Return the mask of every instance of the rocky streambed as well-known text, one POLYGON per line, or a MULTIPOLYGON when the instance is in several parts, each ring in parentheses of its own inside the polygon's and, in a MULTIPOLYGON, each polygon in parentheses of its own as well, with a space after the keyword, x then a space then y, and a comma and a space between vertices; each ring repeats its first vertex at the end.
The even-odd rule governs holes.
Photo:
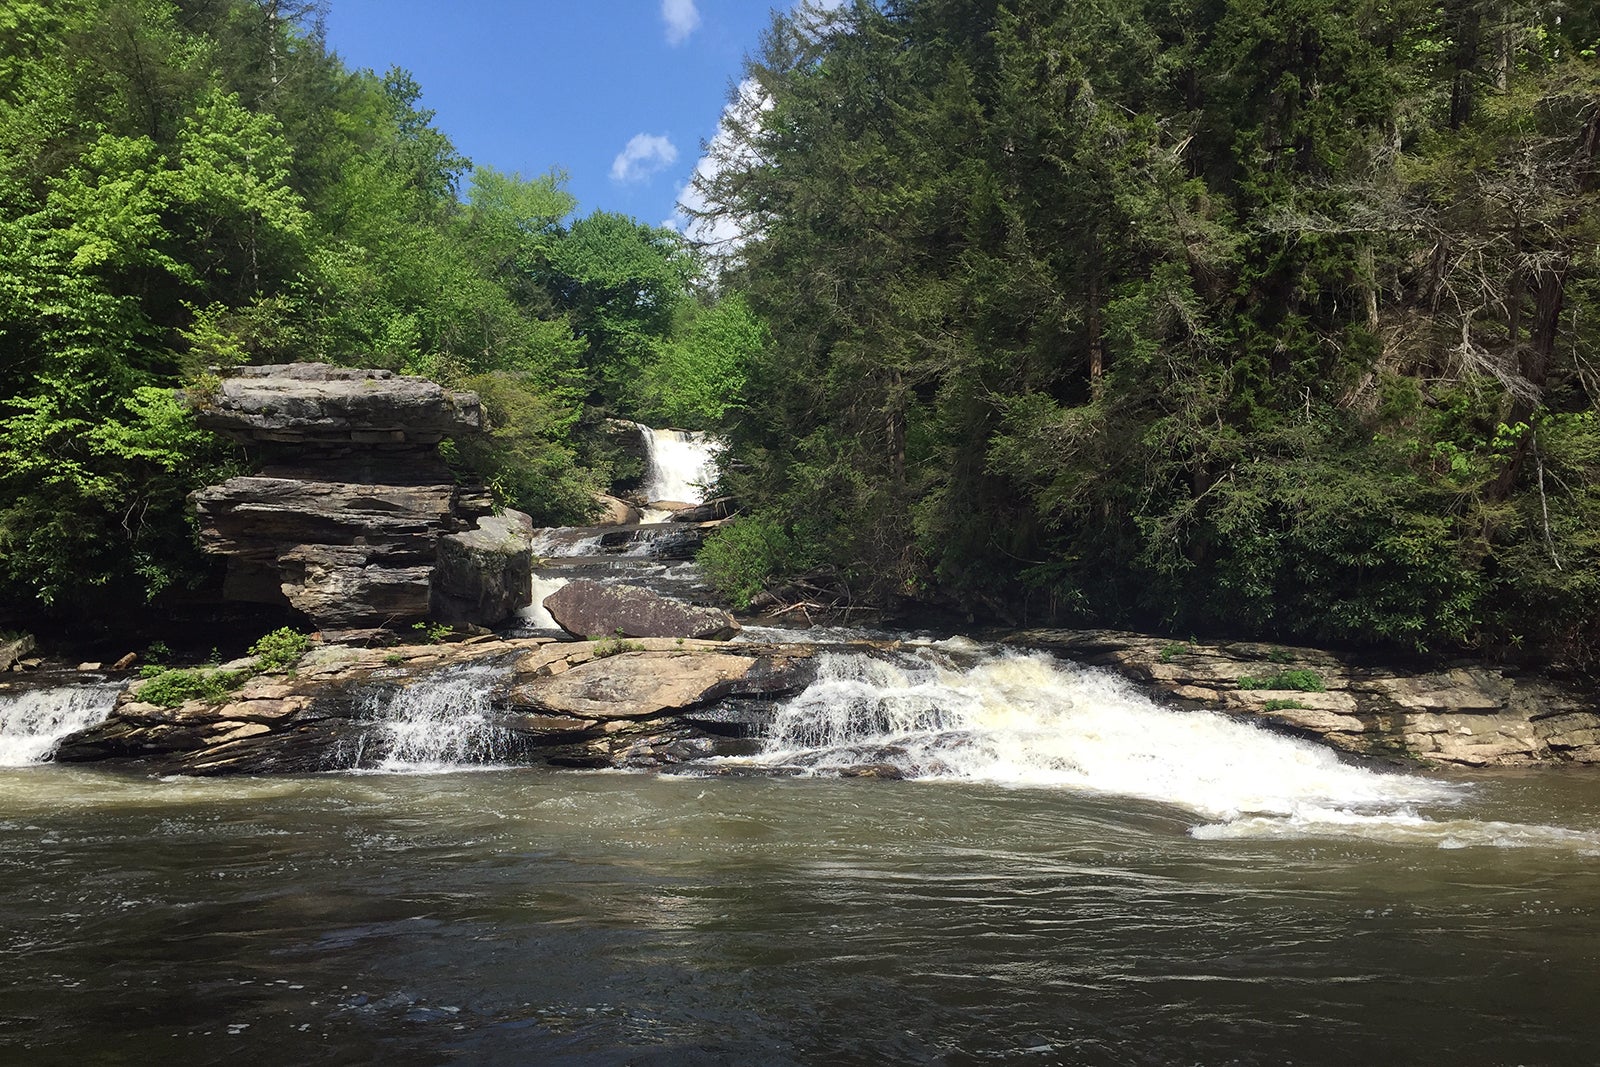
MULTIPOLYGON (((224 700, 192 700, 171 708, 140 700, 140 683, 131 684, 105 722, 62 739, 55 752, 57 762, 130 761, 155 774, 281 773, 347 769, 386 758, 394 734, 396 698, 410 694, 413 707, 419 690, 448 683, 463 670, 476 670, 470 703, 481 711, 477 734, 493 739, 485 754, 532 762, 584 767, 653 767, 738 750, 741 740, 753 736, 770 714, 770 700, 805 687, 814 647, 653 638, 570 642, 533 638, 365 649, 331 645, 311 651, 292 671, 257 675, 224 700)), ((459 688, 444 699, 463 698, 459 688)))
MULTIPOLYGON (((430 729, 441 735, 433 750, 457 762, 543 763, 571 767, 658 768, 753 752, 782 703, 814 682, 825 654, 891 659, 906 654, 899 641, 844 641, 827 644, 618 637, 586 641, 487 637, 459 643, 364 648, 330 645, 315 648, 288 672, 256 675, 227 697, 166 707, 140 699, 141 682, 129 683, 106 721, 62 738, 54 758, 63 763, 109 761, 160 774, 294 773, 372 766, 403 753, 426 761, 430 729)), ((1560 680, 1471 664, 1407 670, 1361 663, 1323 651, 1252 643, 1175 642, 1145 635, 1105 631, 1028 630, 1004 634, 1002 643, 1117 672, 1164 705, 1253 720, 1272 730, 1316 739, 1356 758, 1475 767, 1600 763, 1600 709, 1592 689, 1560 680)))

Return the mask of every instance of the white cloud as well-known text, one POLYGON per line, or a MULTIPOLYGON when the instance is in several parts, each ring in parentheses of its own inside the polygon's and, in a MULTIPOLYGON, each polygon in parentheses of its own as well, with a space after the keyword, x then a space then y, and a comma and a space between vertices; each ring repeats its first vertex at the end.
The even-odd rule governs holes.
POLYGON ((773 107, 771 100, 753 80, 747 79, 739 84, 735 99, 725 107, 716 133, 697 162, 692 176, 679 192, 677 212, 674 217, 674 227, 705 249, 714 260, 732 258, 759 227, 759 220, 737 217, 725 212, 709 217, 696 217, 693 212, 706 212, 711 206, 700 187, 712 183, 725 165, 747 166, 758 161, 755 151, 736 130, 752 131, 760 126, 762 113, 773 107))
POLYGON ((661 15, 666 25, 668 45, 676 46, 684 42, 700 24, 701 19, 694 0, 661 0, 661 15))
POLYGON ((618 182, 634 182, 643 180, 675 162, 678 157, 678 150, 666 136, 640 133, 633 136, 622 151, 614 159, 610 174, 612 180, 618 182))

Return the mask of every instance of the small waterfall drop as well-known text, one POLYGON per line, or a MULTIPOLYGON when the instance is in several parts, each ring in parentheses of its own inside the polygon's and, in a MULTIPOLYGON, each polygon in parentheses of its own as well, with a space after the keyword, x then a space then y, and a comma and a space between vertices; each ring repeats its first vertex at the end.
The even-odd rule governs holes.
MULTIPOLYGON (((715 459, 721 445, 704 433, 670 429, 659 429, 636 424, 645 446, 648 470, 642 496, 649 501, 671 501, 689 504, 699 504, 705 501, 705 487, 715 478, 715 459)), ((646 515, 646 521, 658 521, 670 512, 659 512, 646 515)))
POLYGON ((351 762, 355 768, 388 771, 435 771, 500 762, 511 754, 513 734, 493 722, 492 690, 504 671, 491 665, 478 664, 444 669, 405 686, 372 690, 366 698, 362 714, 375 724, 351 762))
POLYGON ((1440 847, 1533 844, 1600 849, 1600 835, 1550 827, 1429 818, 1420 811, 1458 803, 1468 795, 1461 787, 1413 775, 1375 771, 1341 762, 1334 751, 1312 742, 1283 736, 1219 713, 1183 712, 1161 707, 1109 672, 1065 664, 1039 653, 983 652, 972 642, 958 639, 887 659, 856 653, 824 653, 816 682, 782 708, 754 762, 826 775, 870 765, 888 765, 906 777, 971 781, 1019 787, 1054 787, 1132 797, 1185 807, 1207 821, 1190 832, 1204 838, 1361 836, 1408 842, 1426 840, 1440 847))
POLYGON ((47 760, 60 738, 100 723, 109 715, 123 687, 122 682, 98 682, 28 690, 13 694, 0 694, 0 767, 29 765, 47 760))

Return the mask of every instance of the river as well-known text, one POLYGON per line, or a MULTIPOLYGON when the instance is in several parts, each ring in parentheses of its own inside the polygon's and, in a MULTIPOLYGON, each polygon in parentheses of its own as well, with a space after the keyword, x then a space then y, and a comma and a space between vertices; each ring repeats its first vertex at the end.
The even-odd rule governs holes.
MULTIPOLYGON (((939 780, 710 778, 514 769, 432 774, 333 774, 290 779, 156 780, 46 765, 0 772, 0 1063, 529 1063, 1550 1064, 1592 1064, 1600 980, 1595 849, 1583 841, 1454 847, 1360 836, 1204 839, 1189 808, 1075 790, 939 780)), ((1591 775, 1548 771, 1450 779, 1462 820, 1600 826, 1600 783, 1591 775)))

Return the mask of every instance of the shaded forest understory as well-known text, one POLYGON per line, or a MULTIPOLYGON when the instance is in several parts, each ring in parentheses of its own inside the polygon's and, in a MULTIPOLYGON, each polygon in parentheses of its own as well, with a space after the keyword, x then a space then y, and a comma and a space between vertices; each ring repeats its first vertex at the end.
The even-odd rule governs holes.
POLYGON ((1047 0, 889 0, 776 18, 716 143, 720 166, 702 183, 712 220, 747 237, 710 249, 619 215, 577 212, 558 170, 534 179, 471 166, 433 123, 409 74, 346 70, 322 43, 316 5, 270 0, 20 0, 0 11, 0 591, 12 617, 123 611, 182 598, 212 574, 195 547, 187 494, 250 465, 253 457, 195 428, 174 390, 203 388, 214 366, 309 359, 422 373, 483 394, 496 432, 453 456, 460 472, 545 523, 582 521, 595 491, 636 474, 598 428, 608 414, 718 432, 730 442, 722 484, 747 510, 702 559, 736 604, 801 575, 860 604, 944 603, 979 616, 1523 658, 1588 670, 1600 662, 1600 17, 1589 4, 1432 0, 1381 3, 1121 0, 1095 6, 1047 0))

